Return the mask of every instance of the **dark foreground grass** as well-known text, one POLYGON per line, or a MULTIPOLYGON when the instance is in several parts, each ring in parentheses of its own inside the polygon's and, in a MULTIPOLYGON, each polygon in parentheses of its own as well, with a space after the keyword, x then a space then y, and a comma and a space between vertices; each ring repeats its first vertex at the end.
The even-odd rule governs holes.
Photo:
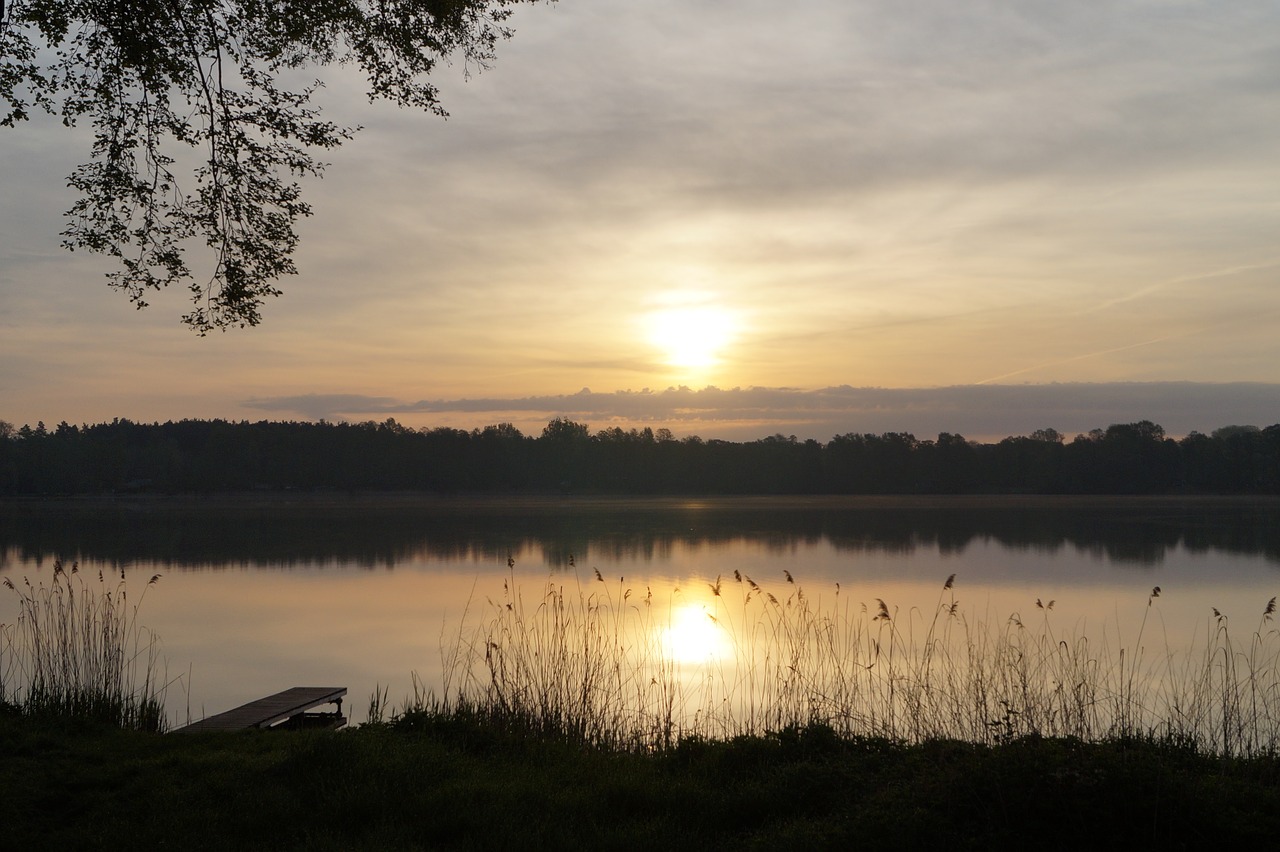
POLYGON ((1084 742, 1028 738, 997 746, 945 741, 906 745, 867 739, 841 739, 822 726, 727 741, 685 740, 669 752, 649 754, 601 750, 429 714, 413 714, 395 723, 336 732, 261 732, 172 737, 125 731, 82 722, 41 720, 0 713, 0 820, 7 849, 493 849, 560 848, 630 849, 849 848, 870 844, 900 848, 1093 848, 1130 843, 1139 848, 1268 847, 1280 833, 1280 761, 1272 757, 1226 759, 1156 742, 1084 742))

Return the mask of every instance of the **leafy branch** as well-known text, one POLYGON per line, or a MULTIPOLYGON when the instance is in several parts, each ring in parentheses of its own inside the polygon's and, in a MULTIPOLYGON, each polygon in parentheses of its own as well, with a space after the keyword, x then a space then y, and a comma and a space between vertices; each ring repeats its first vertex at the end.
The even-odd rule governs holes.
POLYGON ((295 272, 296 222, 311 213, 297 181, 324 172, 316 153, 342 145, 359 129, 328 121, 312 100, 322 81, 296 87, 284 81, 313 66, 356 65, 368 79, 368 96, 444 116, 437 89, 427 78, 439 61, 461 58, 468 73, 491 62, 498 41, 511 35, 506 23, 517 0, 314 0, 305 4, 271 0, 0 0, 0 127, 29 120, 33 111, 59 116, 67 127, 85 119, 94 128, 90 160, 73 170, 68 183, 79 195, 69 212, 63 246, 107 255, 118 261, 107 281, 139 308, 146 307, 149 294, 176 284, 188 286, 193 307, 181 320, 199 333, 259 324, 265 299, 281 294, 276 282, 295 272))

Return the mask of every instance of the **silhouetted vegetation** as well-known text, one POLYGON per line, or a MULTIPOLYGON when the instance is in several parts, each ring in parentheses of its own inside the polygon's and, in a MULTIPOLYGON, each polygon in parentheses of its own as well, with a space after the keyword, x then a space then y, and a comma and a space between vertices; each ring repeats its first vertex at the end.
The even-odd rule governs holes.
MULTIPOLYGON (((19 609, 14 625, 0 624, 0 706, 29 716, 72 718, 105 723, 139 731, 163 731, 168 727, 164 704, 166 688, 161 671, 157 637, 137 623, 138 602, 130 606, 123 570, 118 581, 97 571, 97 584, 80 573, 76 563, 67 571, 60 562, 55 562, 51 583, 34 585, 26 578, 17 583, 7 576, 1 585, 18 597, 19 609)), ((160 577, 157 573, 146 585, 154 585, 160 577)))
POLYGON ((573 742, 499 729, 462 717, 413 718, 412 724, 367 726, 336 732, 274 732, 160 736, 0 714, 0 815, 9 849, 333 850, 510 849, 849 849, 876 838, 904 849, 1010 849, 1031 838, 1047 849, 1184 849, 1209 842, 1223 848, 1267 849, 1280 829, 1280 762, 1275 757, 1221 758, 1178 743, 1142 740, 1099 743, 1028 737, 995 747, 943 740, 908 746, 882 739, 843 739, 819 724, 726 741, 687 740, 676 750, 651 754, 585 749, 573 742))
POLYGON ((557 417, 535 439, 507 423, 469 431, 449 428, 413 429, 389 419, 381 423, 184 421, 144 424, 119 419, 95 425, 13 426, 0 422, 0 495, 241 492, 255 490, 415 491, 437 493, 736 494, 1280 494, 1280 427, 1231 426, 1174 440, 1152 421, 1113 425, 1068 440, 1051 428, 985 445, 947 432, 930 441, 905 433, 837 435, 825 444, 778 434, 748 443, 673 437, 668 430, 608 428, 592 433, 586 425, 557 417))
POLYGON ((1109 646, 1052 624, 1049 604, 1040 608, 1041 627, 968 620, 952 595, 954 574, 942 583, 934 615, 880 605, 871 611, 806 597, 788 574, 784 601, 739 573, 716 580, 717 613, 742 631, 749 672, 732 679, 737 711, 720 706, 723 692, 705 692, 699 677, 684 695, 657 642, 631 646, 627 619, 650 620, 649 605, 601 578, 577 592, 552 584, 528 606, 512 584, 472 632, 460 631, 452 672, 463 676, 441 702, 421 691, 385 717, 375 692, 368 724, 342 731, 261 730, 161 736, 125 729, 95 714, 34 712, 0 701, 0 813, 9 847, 17 849, 510 849, 514 848, 669 849, 853 848, 868 837, 890 837, 907 848, 1003 849, 1051 830, 1050 848, 1186 848, 1208 837, 1224 848, 1267 848, 1280 827, 1280 704, 1274 686, 1280 663, 1274 598, 1260 606, 1257 628, 1228 635, 1225 615, 1183 665, 1167 651, 1143 658, 1145 615, 1132 642, 1109 646), (750 658, 757 641, 773 650, 750 658))
MULTIPOLYGON (((1181 648, 1168 644, 1161 652, 1145 629, 1156 626, 1160 586, 1152 587, 1128 642, 1117 623, 1085 628, 1054 623, 1052 601, 1035 600, 1036 618, 985 616, 980 608, 961 606, 955 591, 956 573, 945 578, 934 607, 900 607, 879 598, 860 603, 839 595, 807 595, 790 573, 773 590, 735 569, 709 585, 714 599, 696 615, 697 632, 684 631, 661 591, 606 580, 597 569, 594 582, 573 586, 556 577, 526 595, 513 572, 474 621, 462 624, 455 644, 444 646, 442 688, 428 693, 417 681, 399 716, 440 715, 485 720, 494 727, 571 740, 587 747, 644 752, 668 750, 687 740, 734 740, 817 724, 843 739, 876 738, 909 745, 944 740, 996 745, 1030 736, 1098 743, 1139 740, 1173 742, 1222 756, 1273 757, 1280 752, 1280 631, 1272 624, 1278 598, 1258 602, 1256 629, 1232 633, 1228 617, 1215 609, 1211 630, 1181 648)), ((374 694, 369 720, 383 721, 385 698, 374 694)))

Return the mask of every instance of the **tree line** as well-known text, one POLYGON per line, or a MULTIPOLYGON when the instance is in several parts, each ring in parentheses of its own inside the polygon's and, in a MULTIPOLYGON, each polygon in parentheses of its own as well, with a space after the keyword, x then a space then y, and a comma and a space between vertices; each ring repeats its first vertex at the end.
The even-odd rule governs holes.
POLYGON ((728 494, 1280 494, 1280 427, 1231 426, 1174 440, 1152 421, 1113 425, 1068 439, 1053 428, 982 444, 945 431, 932 441, 904 432, 842 434, 825 443, 778 434, 749 442, 674 437, 669 430, 605 428, 594 432, 585 424, 557 417, 536 438, 507 423, 472 430, 406 427, 394 421, 354 423, 199 420, 144 424, 122 419, 91 425, 13 426, 0 420, 0 496, 130 493, 200 493, 257 490, 408 490, 441 493, 728 494))

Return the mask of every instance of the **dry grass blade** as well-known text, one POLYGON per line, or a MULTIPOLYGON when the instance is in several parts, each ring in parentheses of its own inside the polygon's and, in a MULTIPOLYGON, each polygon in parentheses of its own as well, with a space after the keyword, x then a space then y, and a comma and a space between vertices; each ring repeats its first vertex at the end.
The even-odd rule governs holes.
MULTIPOLYGON (((492 608, 485 621, 460 633, 447 686, 437 709, 461 709, 500 724, 601 744, 645 750, 668 748, 684 737, 757 735, 818 722, 845 736, 874 736, 904 742, 946 739, 998 744, 1029 735, 1097 741, 1118 738, 1167 738, 1218 754, 1257 755, 1280 751, 1280 631, 1259 629, 1239 643, 1229 633, 1226 620, 1216 609, 1205 637, 1189 651, 1146 655, 1143 632, 1156 595, 1149 596, 1135 639, 1122 643, 1118 627, 1103 626, 1101 636, 1058 632, 1052 622, 1056 600, 1037 602, 1044 615, 1038 630, 1028 628, 1017 613, 997 618, 959 610, 950 576, 931 618, 917 608, 893 610, 879 597, 869 609, 842 596, 811 598, 799 586, 784 605, 744 575, 745 585, 712 583, 701 624, 723 633, 732 653, 704 663, 680 662, 664 637, 672 622, 665 600, 647 590, 645 607, 628 604, 626 592, 549 586, 539 606, 526 606, 514 586, 508 606, 492 608)), ((1274 613, 1275 599, 1265 606, 1263 622, 1274 613)))
MULTIPOLYGON (((56 560, 49 585, 32 586, 26 577, 22 589, 6 579, 5 586, 18 596, 19 614, 0 649, 0 699, 14 703, 26 714, 74 716, 95 719, 133 729, 159 731, 167 727, 163 699, 168 686, 161 675, 157 636, 136 624, 139 602, 128 608, 124 571, 115 587, 109 587, 101 572, 96 586, 87 583, 74 563, 69 570, 56 560)), ((145 586, 156 585, 161 575, 155 574, 145 586)))

